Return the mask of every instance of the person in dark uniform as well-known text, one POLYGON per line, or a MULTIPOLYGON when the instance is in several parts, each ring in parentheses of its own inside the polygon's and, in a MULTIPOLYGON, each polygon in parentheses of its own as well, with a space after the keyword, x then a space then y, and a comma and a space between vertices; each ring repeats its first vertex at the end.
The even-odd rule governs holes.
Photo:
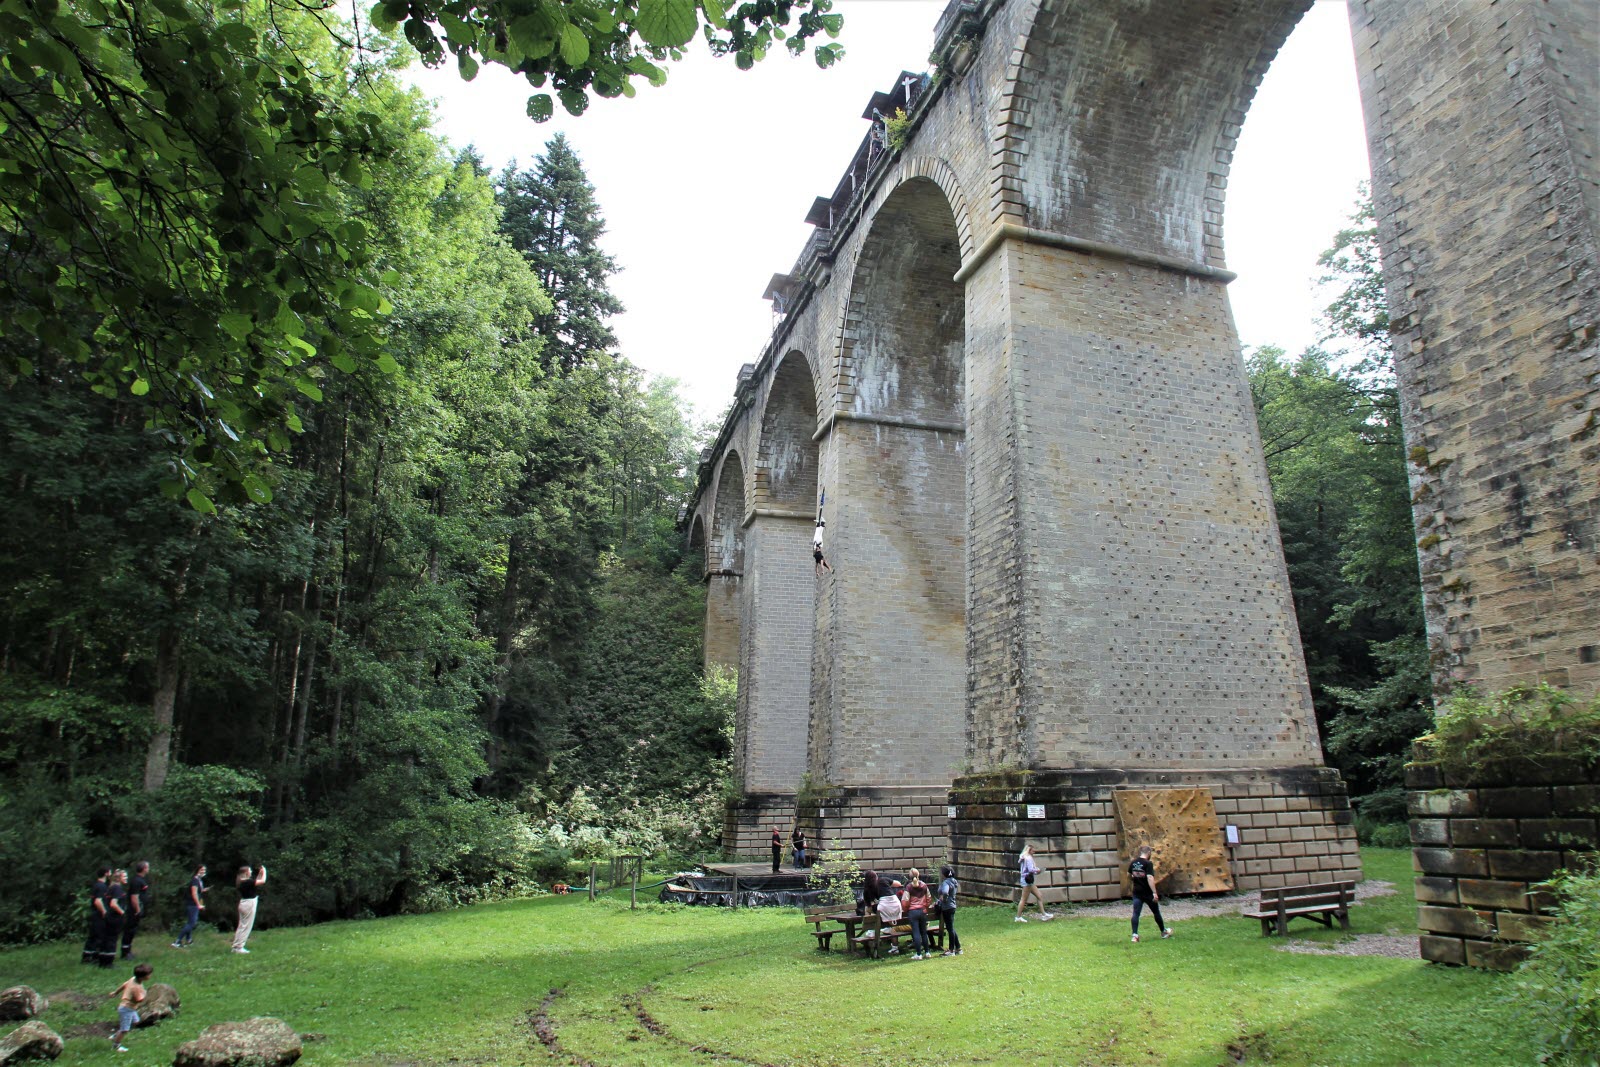
POLYGON ((778 827, 774 826, 772 830, 771 841, 771 851, 772 873, 776 875, 780 871, 782 851, 782 839, 778 827))
POLYGON ((89 891, 89 929, 82 955, 82 963, 98 962, 99 947, 104 935, 107 914, 106 899, 108 894, 111 869, 102 867, 98 869, 89 891))
POLYGON ((111 876, 105 901, 107 913, 103 937, 97 953, 97 961, 101 967, 109 969, 114 966, 125 920, 129 913, 127 881, 128 877, 125 870, 117 869, 111 876))
POLYGON ((135 863, 128 887, 128 912, 123 924, 120 955, 122 959, 133 958, 132 944, 152 900, 152 889, 149 877, 150 865, 147 860, 135 863))

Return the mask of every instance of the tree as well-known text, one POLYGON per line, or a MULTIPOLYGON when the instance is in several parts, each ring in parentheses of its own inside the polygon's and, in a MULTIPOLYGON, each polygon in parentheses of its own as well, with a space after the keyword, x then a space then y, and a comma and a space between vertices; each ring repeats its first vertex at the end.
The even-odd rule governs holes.
POLYGON ((604 253, 598 243, 606 228, 591 184, 587 179, 580 159, 560 133, 550 140, 532 171, 518 171, 513 161, 497 179, 497 197, 502 213, 501 230, 528 261, 554 306, 536 321, 544 339, 545 366, 566 374, 598 353, 612 351, 617 341, 605 320, 624 309, 609 289, 608 280, 618 269, 614 258, 604 253))
MULTIPOLYGON (((830 14, 831 0, 755 0, 733 8, 719 0, 593 0, 518 6, 501 0, 382 0, 371 9, 372 22, 384 30, 400 29, 428 66, 440 66, 448 54, 455 57, 461 75, 470 81, 484 61, 498 63, 522 75, 535 89, 550 85, 569 114, 583 114, 591 92, 601 97, 634 96, 633 78, 644 77, 651 85, 662 85, 668 74, 661 64, 682 58, 682 49, 700 32, 714 55, 733 54, 740 69, 748 69, 781 40, 792 54, 801 54, 819 33, 836 38, 842 26, 842 15, 830 14)), ((539 122, 554 113, 550 93, 536 93, 528 99, 527 112, 539 122)), ((819 66, 826 68, 844 53, 838 45, 820 44, 812 51, 819 66)))

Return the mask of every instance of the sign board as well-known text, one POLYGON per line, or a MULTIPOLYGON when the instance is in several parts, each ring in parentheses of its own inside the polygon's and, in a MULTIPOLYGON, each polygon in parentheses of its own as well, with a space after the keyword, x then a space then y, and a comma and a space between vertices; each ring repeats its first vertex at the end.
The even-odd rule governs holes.
POLYGON ((952 819, 956 819, 956 808, 953 804, 946 807, 947 818, 952 819))
POLYGON ((1229 824, 1224 826, 1226 844, 1231 847, 1236 847, 1241 844, 1241 839, 1239 827, 1233 824, 1229 824))
POLYGON ((1029 804, 1027 807, 1027 818, 1031 820, 1041 820, 1045 818, 1045 806, 1042 804, 1029 804))

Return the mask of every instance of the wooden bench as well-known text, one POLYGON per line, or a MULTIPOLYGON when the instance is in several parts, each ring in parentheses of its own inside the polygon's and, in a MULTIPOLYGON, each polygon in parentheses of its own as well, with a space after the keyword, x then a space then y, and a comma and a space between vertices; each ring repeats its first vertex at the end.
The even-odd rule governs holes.
POLYGON ((829 925, 840 921, 839 909, 837 905, 807 908, 805 912, 805 921, 813 926, 813 933, 818 943, 818 950, 827 951, 831 948, 831 938, 836 934, 844 934, 849 937, 852 925, 829 925))
POLYGON ((1269 936, 1274 932, 1286 936, 1289 921, 1294 918, 1305 917, 1319 922, 1331 929, 1333 920, 1337 916, 1342 929, 1349 930, 1348 908, 1355 895, 1355 883, 1350 881, 1261 889, 1259 910, 1243 912, 1243 917, 1256 918, 1261 922, 1263 936, 1269 936))
MULTIPOLYGON (((880 934, 875 931, 852 938, 850 942, 853 946, 858 947, 873 958, 878 958, 885 943, 898 949, 901 940, 911 941, 912 932, 910 925, 903 922, 896 925, 883 927, 880 934)), ((940 919, 936 916, 927 919, 926 926, 929 943, 935 948, 942 950, 944 943, 944 934, 940 919)))

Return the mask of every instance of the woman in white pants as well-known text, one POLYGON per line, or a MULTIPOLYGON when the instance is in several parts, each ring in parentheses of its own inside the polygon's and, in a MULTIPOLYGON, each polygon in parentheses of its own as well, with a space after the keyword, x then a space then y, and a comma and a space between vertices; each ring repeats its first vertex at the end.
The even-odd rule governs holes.
POLYGON ((248 953, 247 942, 255 921, 260 887, 267 881, 267 868, 263 865, 254 871, 247 865, 239 868, 236 878, 236 887, 239 893, 238 910, 238 921, 232 947, 234 953, 248 953))

